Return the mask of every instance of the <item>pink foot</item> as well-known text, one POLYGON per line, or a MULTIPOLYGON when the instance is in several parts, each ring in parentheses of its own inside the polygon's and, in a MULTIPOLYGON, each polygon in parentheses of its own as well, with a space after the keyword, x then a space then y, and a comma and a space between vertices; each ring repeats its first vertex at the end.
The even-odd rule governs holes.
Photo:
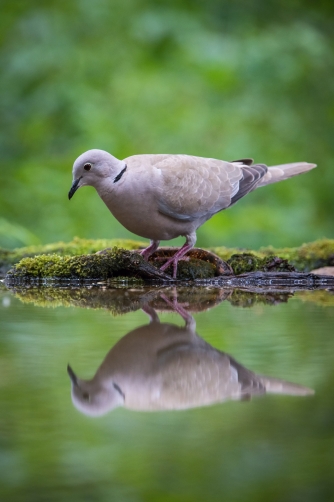
POLYGON ((168 259, 166 263, 160 268, 161 271, 165 271, 172 263, 173 265, 173 279, 176 279, 177 271, 177 267, 178 261, 194 246, 187 243, 185 243, 172 257, 168 259))
POLYGON ((187 327, 192 327, 194 331, 196 327, 196 323, 195 320, 192 315, 185 310, 182 305, 180 305, 177 301, 177 296, 174 297, 172 302, 169 300, 166 295, 162 293, 160 296, 167 304, 168 305, 183 318, 186 323, 187 327))

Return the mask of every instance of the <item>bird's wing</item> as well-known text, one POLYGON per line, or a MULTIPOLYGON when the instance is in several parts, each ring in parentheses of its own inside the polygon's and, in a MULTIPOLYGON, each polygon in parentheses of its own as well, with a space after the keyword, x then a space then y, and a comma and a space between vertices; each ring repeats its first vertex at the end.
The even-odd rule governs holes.
POLYGON ((211 158, 206 158, 184 155, 164 155, 142 155, 131 157, 131 165, 138 170, 146 166, 154 170, 159 176, 153 177, 158 182, 151 181, 155 188, 159 211, 164 214, 180 220, 191 221, 200 218, 208 218, 217 212, 228 207, 255 188, 259 181, 267 173, 267 167, 263 165, 251 165, 251 158, 238 161, 228 162, 211 158))
POLYGON ((233 197, 239 191, 239 181, 243 178, 242 170, 239 165, 219 160, 183 155, 170 155, 154 164, 155 168, 161 172, 161 188, 158 201, 159 211, 174 218, 191 221, 198 218, 209 217, 218 211, 229 206, 233 197))
POLYGON ((266 174, 268 171, 268 167, 263 164, 248 165, 240 164, 234 161, 234 166, 235 164, 239 165, 242 171, 242 178, 239 183, 239 188, 237 192, 233 196, 231 199, 231 205, 236 203, 240 199, 256 188, 260 184, 261 180, 266 174))
POLYGON ((230 398, 235 394, 239 394, 239 386, 238 382, 230 381, 231 375, 230 366, 228 357, 220 353, 211 347, 203 347, 190 344, 180 345, 172 349, 159 354, 157 359, 161 384, 159 398, 159 406, 163 408, 178 409, 207 405, 230 398))
POLYGON ((252 165, 252 159, 245 159, 229 162, 211 158, 206 158, 184 155, 159 154, 161 155, 148 154, 133 156, 123 160, 140 175, 149 174, 151 178, 151 189, 155 191, 158 207, 160 212, 173 218, 186 221, 191 221, 201 218, 209 218, 217 212, 230 206, 255 188, 266 173, 268 169, 265 165, 261 164, 252 165))

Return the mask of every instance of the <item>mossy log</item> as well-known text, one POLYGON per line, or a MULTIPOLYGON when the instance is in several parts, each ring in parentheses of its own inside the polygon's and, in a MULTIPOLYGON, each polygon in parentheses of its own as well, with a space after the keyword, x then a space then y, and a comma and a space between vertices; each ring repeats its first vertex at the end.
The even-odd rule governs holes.
MULTIPOLYGON (((112 278, 114 280, 126 277, 138 283, 155 279, 159 281, 167 281, 171 279, 169 275, 170 269, 164 273, 160 272, 159 268, 171 253, 175 252, 175 248, 163 248, 154 254, 148 263, 142 258, 140 254, 133 251, 145 245, 134 241, 81 240, 76 238, 70 243, 59 243, 41 246, 17 249, 12 251, 0 250, 0 266, 3 272, 8 271, 7 279, 21 278, 32 279, 47 278, 76 279, 95 279, 104 280, 112 278)), ((255 272, 303 272, 307 273, 316 268, 334 265, 334 240, 324 239, 308 244, 304 244, 298 248, 287 248, 283 249, 263 248, 258 251, 250 251, 220 247, 211 249, 212 252, 199 249, 195 249, 188 253, 187 259, 179 262, 177 280, 211 279, 226 274, 236 275, 255 272)))

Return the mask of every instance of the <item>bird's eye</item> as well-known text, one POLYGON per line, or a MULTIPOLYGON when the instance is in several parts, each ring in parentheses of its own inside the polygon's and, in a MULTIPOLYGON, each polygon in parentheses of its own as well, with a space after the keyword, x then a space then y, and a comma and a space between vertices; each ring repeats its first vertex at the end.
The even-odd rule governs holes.
POLYGON ((82 396, 85 401, 89 401, 90 400, 90 396, 89 393, 85 392, 82 394, 82 396))
POLYGON ((89 171, 91 169, 92 165, 89 163, 85 163, 84 166, 84 170, 89 171))

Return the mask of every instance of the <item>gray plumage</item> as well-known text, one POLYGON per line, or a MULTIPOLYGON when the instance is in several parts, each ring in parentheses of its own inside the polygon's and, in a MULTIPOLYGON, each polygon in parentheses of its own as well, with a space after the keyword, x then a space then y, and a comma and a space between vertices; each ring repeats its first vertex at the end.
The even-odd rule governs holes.
POLYGON ((151 245, 141 253, 147 259, 158 247, 161 240, 167 240, 184 235, 187 243, 160 269, 164 270, 173 263, 175 277, 178 260, 196 243, 196 230, 216 213, 230 207, 247 194, 255 189, 306 172, 316 165, 303 162, 268 167, 263 164, 253 164, 251 159, 228 162, 221 160, 184 155, 136 155, 120 161, 103 150, 89 150, 76 159, 73 168, 73 182, 69 195, 70 199, 77 189, 86 185, 94 186, 107 207, 120 223, 130 231, 140 236, 151 240, 151 245))
POLYGON ((185 327, 159 322, 157 315, 153 315, 151 323, 133 330, 116 343, 104 360, 92 380, 84 380, 77 377, 69 365, 68 372, 72 382, 72 400, 77 409, 85 414, 95 416, 101 415, 119 406, 138 411, 178 410, 209 405, 231 399, 245 399, 268 392, 301 396, 314 393, 309 388, 282 380, 256 374, 243 366, 232 357, 214 348, 197 335, 194 319, 189 315, 185 327))

